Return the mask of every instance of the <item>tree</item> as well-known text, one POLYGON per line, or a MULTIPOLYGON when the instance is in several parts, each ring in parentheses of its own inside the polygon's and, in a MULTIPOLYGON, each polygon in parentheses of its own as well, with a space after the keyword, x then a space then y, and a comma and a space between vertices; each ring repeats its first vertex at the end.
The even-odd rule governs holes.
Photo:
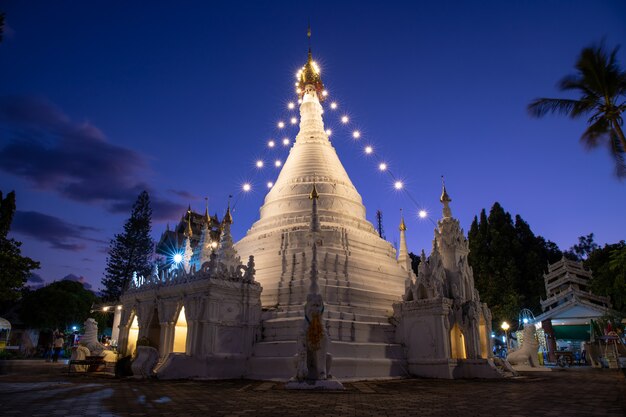
POLYGON ((582 261, 588 259, 589 255, 594 251, 600 248, 599 245, 594 242, 594 235, 595 234, 591 233, 585 236, 578 237, 579 243, 572 246, 569 250, 565 252, 565 256, 569 259, 578 261, 582 261))
POLYGON ((618 243, 614 244, 606 244, 603 248, 598 247, 590 253, 587 259, 583 262, 585 267, 590 269, 592 273, 591 289, 593 293, 610 297, 613 309, 626 313, 626 242, 622 240, 618 243))
POLYGON ((16 207, 15 200, 15 192, 9 192, 4 200, 0 191, 0 307, 18 299, 20 295, 20 291, 26 282, 32 270, 39 268, 39 263, 28 257, 22 257, 20 247, 22 243, 7 237, 16 207))
POLYGON ((581 136, 581 141, 589 148, 597 147, 600 143, 608 143, 616 165, 616 175, 621 178, 626 177, 626 167, 624 161, 624 155, 626 151, 626 138, 621 127, 623 120, 621 115, 626 109, 626 72, 621 69, 616 59, 619 46, 608 52, 604 49, 604 44, 587 47, 583 49, 576 63, 576 73, 564 77, 559 83, 559 90, 564 91, 575 91, 580 95, 578 99, 546 98, 539 98, 532 101, 528 106, 528 110, 532 116, 541 117, 549 113, 561 113, 571 118, 588 117, 588 126, 581 136))
POLYGON ((131 215, 124 225, 124 232, 117 235, 111 240, 105 273, 102 283, 104 287, 103 295, 106 300, 113 301, 118 300, 121 294, 127 287, 135 271, 139 275, 148 276, 151 271, 150 261, 154 246, 151 236, 151 220, 152 212, 148 192, 142 191, 133 206, 131 215))
POLYGON ((98 299, 94 293, 84 288, 83 284, 73 281, 64 280, 54 282, 35 291, 27 292, 22 301, 20 309, 20 319, 29 327, 40 329, 57 329, 64 330, 69 328, 73 325, 82 325, 87 318, 91 316, 90 311, 92 304, 98 299))
POLYGON ((518 214, 515 219, 496 202, 492 207, 488 216, 483 208, 479 217, 475 217, 468 234, 470 250, 469 261, 474 273, 475 284, 481 295, 481 299, 490 306, 495 321, 515 320, 521 308, 529 308, 538 313, 540 305, 539 300, 545 293, 543 275, 548 264, 557 261, 562 255, 556 244, 539 236, 535 236, 530 227, 518 214))

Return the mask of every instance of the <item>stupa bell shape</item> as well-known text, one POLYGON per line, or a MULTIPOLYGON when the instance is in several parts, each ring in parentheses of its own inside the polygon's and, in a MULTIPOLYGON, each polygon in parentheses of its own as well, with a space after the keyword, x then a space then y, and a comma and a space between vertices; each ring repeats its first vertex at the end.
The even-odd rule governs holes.
MULTIPOLYGON (((404 292, 406 273, 397 262, 395 250, 390 243, 380 238, 372 224, 366 220, 366 211, 361 198, 343 166, 324 129, 320 90, 321 78, 308 76, 300 77, 299 90, 301 96, 299 132, 279 175, 260 209, 260 217, 236 245, 237 252, 244 258, 254 254, 256 265, 256 278, 263 287, 262 300, 263 306, 301 306, 306 300, 313 239, 316 243, 319 262, 319 287, 327 306, 332 309, 333 305, 343 312, 365 309, 369 312, 378 312, 382 316, 389 313, 393 302, 399 300, 404 292), (314 185, 317 195, 317 212, 320 229, 313 237, 310 230, 312 212, 310 196, 314 185)), ((308 71, 319 71, 314 63, 304 68, 308 71)))

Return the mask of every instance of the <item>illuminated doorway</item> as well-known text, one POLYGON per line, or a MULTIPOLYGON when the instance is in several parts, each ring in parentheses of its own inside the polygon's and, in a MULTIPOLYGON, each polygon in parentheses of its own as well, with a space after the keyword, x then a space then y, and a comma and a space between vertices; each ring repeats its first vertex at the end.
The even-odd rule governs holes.
POLYGON ((481 315, 479 325, 479 332, 481 356, 482 358, 487 359, 489 356, 489 341, 490 335, 487 334, 487 328, 486 323, 483 317, 481 315))
POLYGON ((461 330, 456 323, 450 331, 451 353, 451 357, 454 359, 466 359, 466 354, 464 336, 461 330))
POLYGON ((127 354, 133 355, 135 351, 138 338, 139 330, 138 319, 136 315, 134 315, 133 319, 130 326, 128 336, 127 351, 126 349, 127 354))
POLYGON ((186 319, 184 306, 182 306, 175 326, 174 335, 174 341, 173 348, 172 352, 179 352, 186 353, 187 328, 187 323, 186 319))

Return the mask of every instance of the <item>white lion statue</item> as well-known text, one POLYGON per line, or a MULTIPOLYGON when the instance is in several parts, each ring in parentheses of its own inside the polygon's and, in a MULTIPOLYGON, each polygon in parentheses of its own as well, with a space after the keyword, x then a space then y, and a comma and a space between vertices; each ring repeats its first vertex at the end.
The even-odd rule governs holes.
POLYGON ((540 366, 537 353, 539 344, 536 337, 535 325, 526 325, 523 330, 523 338, 521 347, 507 355, 507 361, 512 365, 524 365, 532 367, 536 367, 540 366))
POLYGON ((114 351, 110 350, 99 342, 97 337, 98 331, 98 326, 96 320, 92 318, 88 318, 84 323, 85 328, 85 332, 80 340, 80 344, 87 348, 91 354, 91 356, 104 356, 104 360, 107 362, 116 362, 117 356, 114 351))

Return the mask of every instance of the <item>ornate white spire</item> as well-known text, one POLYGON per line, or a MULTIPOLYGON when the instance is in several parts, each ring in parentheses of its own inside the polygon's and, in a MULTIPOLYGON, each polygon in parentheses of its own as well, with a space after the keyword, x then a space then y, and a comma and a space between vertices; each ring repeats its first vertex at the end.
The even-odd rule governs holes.
POLYGON ((405 232, 406 234, 406 227, 401 208, 401 221, 399 226, 400 236, 400 242, 398 260, 399 264, 407 271, 411 271, 411 262, 407 246, 405 232))
POLYGON ((220 243, 217 252, 217 261, 225 266, 227 270, 231 273, 241 264, 240 258, 235 250, 231 233, 232 216, 230 210, 230 203, 229 203, 226 215, 224 217, 222 227, 223 227, 220 238, 220 243))
POLYGON ((191 247, 190 237, 189 236, 191 235, 186 235, 183 243, 184 249, 182 262, 185 272, 189 273, 190 271, 191 263, 191 259, 193 255, 193 251, 191 247))

